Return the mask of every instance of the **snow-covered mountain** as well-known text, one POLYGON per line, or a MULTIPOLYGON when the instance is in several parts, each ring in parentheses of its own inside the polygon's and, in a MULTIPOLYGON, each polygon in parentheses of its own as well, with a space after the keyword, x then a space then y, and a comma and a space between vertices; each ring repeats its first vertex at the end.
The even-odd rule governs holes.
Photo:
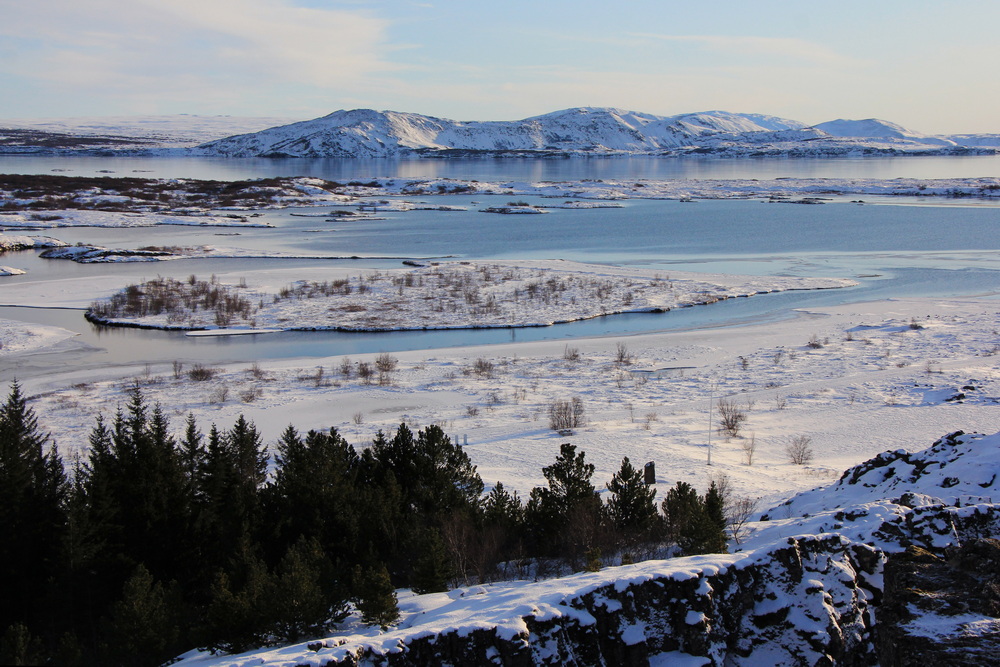
POLYGON ((336 111, 324 117, 212 141, 194 149, 197 154, 234 157, 386 157, 422 155, 442 157, 483 153, 606 154, 681 155, 687 154, 758 155, 846 155, 992 152, 1000 143, 983 135, 931 136, 910 131, 893 123, 875 120, 857 121, 837 120, 811 127, 802 122, 765 115, 714 111, 666 116, 609 108, 584 107, 568 109, 515 121, 462 122, 410 113, 364 109, 336 111))
POLYGON ((839 119, 818 124, 814 128, 822 131, 833 137, 843 137, 877 139, 902 140, 933 144, 944 146, 956 146, 956 142, 946 137, 937 137, 912 131, 898 124, 883 120, 872 118, 861 120, 853 120, 839 119))

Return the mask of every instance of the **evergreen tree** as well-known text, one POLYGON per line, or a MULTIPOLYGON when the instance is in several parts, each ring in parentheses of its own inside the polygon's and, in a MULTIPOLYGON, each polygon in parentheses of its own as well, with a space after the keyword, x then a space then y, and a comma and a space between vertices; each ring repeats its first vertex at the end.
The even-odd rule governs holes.
POLYGON ((554 463, 541 470, 548 483, 548 487, 536 487, 532 489, 526 509, 526 521, 534 540, 540 551, 565 556, 573 560, 581 556, 586 549, 595 546, 602 518, 602 504, 599 496, 591 481, 595 465, 586 463, 584 452, 576 453, 576 446, 564 442, 554 463))
POLYGON ((203 567, 210 572, 226 566, 229 560, 236 556, 237 545, 256 542, 260 528, 261 510, 261 490, 266 478, 267 454, 255 425, 240 415, 231 431, 222 432, 213 424, 209 432, 203 464, 199 477, 200 486, 196 528, 199 542, 203 545, 203 567))
POLYGON ((724 507, 725 503, 722 494, 715 481, 713 480, 703 500, 706 517, 706 525, 705 529, 706 535, 704 547, 707 553, 725 553, 727 549, 727 537, 726 532, 727 524, 724 507))
POLYGON ((374 535, 380 557, 400 581, 405 581, 411 573, 415 561, 411 545, 421 541, 421 532, 426 529, 440 530, 448 519, 458 510, 468 510, 478 515, 480 495, 484 485, 466 453, 451 441, 439 426, 431 426, 419 432, 416 438, 406 424, 401 424, 391 439, 380 431, 361 459, 361 478, 372 494, 365 512, 371 514, 372 524, 384 529, 374 535))
POLYGON ((675 487, 669 490, 662 504, 668 536, 674 540, 685 555, 726 552, 726 541, 724 529, 725 519, 719 524, 719 516, 710 515, 706 507, 706 498, 699 497, 695 489, 685 482, 679 481, 675 487))
POLYGON ((473 564, 481 582, 493 575, 500 562, 513 560, 523 555, 525 520, 525 508, 516 491, 509 493, 501 482, 497 482, 483 501, 482 520, 478 533, 478 544, 472 554, 473 564))
POLYGON ((106 664, 141 667, 150 664, 160 664, 185 650, 187 635, 185 631, 188 615, 176 586, 166 587, 157 582, 145 567, 140 564, 131 578, 126 582, 121 597, 112 607, 110 616, 105 625, 105 642, 101 652, 106 664))
POLYGON ((608 513, 612 523, 627 544, 650 538, 651 533, 659 522, 659 517, 654 499, 657 491, 644 483, 642 473, 631 465, 628 457, 624 457, 620 469, 606 486, 611 494, 608 503, 608 513))
POLYGON ((92 450, 89 464, 80 467, 76 482, 73 533, 76 537, 76 567, 83 577, 77 599, 88 608, 88 616, 104 616, 140 563, 156 581, 185 581, 193 575, 196 558, 191 532, 191 508, 189 488, 179 450, 169 432, 169 425, 160 406, 149 410, 138 387, 129 390, 129 400, 125 410, 118 409, 110 429, 100 417, 90 435, 92 450))
POLYGON ((206 613, 206 631, 209 648, 235 653, 266 645, 276 624, 276 615, 272 604, 276 594, 275 584, 262 558, 245 538, 237 547, 236 553, 228 569, 218 571, 210 588, 210 600, 206 613))
POLYGON ((283 434, 277 446, 274 482, 265 489, 268 516, 271 524, 267 530, 274 542, 271 548, 281 554, 303 537, 316 539, 327 554, 341 565, 349 568, 358 562, 362 531, 358 501, 358 482, 360 459, 353 447, 334 428, 326 432, 310 431, 303 440, 290 425, 283 434))
POLYGON ((414 564, 411 585, 414 592, 419 594, 448 591, 448 581, 453 577, 453 568, 438 530, 430 529, 424 532, 421 553, 414 564))
POLYGON ((46 662, 44 648, 40 639, 32 634, 27 626, 22 623, 16 623, 6 628, 0 639, 0 664, 11 666, 26 666, 42 664, 46 662))
POLYGON ((445 515, 454 509, 477 506, 484 487, 483 483, 470 459, 461 446, 454 444, 439 426, 431 425, 419 432, 416 443, 417 452, 416 469, 417 478, 425 487, 419 495, 427 514, 445 515))
POLYGON ((486 497, 483 503, 483 510, 484 520, 489 524, 502 526, 513 529, 520 528, 524 520, 524 507, 516 491, 509 493, 499 480, 486 497))
POLYGON ((405 509, 430 518, 439 518, 457 508, 477 505, 484 486, 469 458, 460 446, 454 444, 439 426, 433 425, 421 431, 415 439, 407 424, 400 424, 394 436, 387 440, 380 431, 371 448, 376 466, 375 477, 381 482, 391 471, 402 492, 405 509))
POLYGON ((203 443, 204 436, 198 428, 193 413, 189 413, 185 422, 184 438, 180 445, 182 465, 185 477, 188 483, 189 496, 192 502, 197 502, 201 484, 201 474, 205 464, 206 453, 203 443))
POLYGON ((324 554, 317 540, 303 538, 289 549, 279 565, 275 583, 274 607, 276 636, 287 642, 295 642, 309 636, 318 634, 325 630, 331 622, 338 622, 347 616, 349 610, 347 596, 334 577, 332 565, 324 554))
POLYGON ((47 595, 52 583, 65 567, 63 541, 66 523, 66 504, 69 488, 61 459, 53 446, 44 451, 50 437, 40 430, 35 413, 29 406, 16 380, 12 385, 6 401, 0 408, 0 579, 3 583, 2 602, 0 606, 0 630, 22 622, 31 628, 52 627, 56 624, 52 616, 56 611, 47 595))
POLYGON ((396 593, 393 587, 387 570, 383 564, 363 570, 358 565, 355 569, 355 606, 361 614, 361 621, 367 625, 377 625, 383 630, 397 623, 400 615, 396 593))

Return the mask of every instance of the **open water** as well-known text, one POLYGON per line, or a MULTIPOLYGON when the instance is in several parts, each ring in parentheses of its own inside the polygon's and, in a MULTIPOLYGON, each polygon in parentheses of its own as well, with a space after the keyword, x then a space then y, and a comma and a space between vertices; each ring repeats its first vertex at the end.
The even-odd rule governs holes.
MULTIPOLYGON (((28 275, 0 278, 0 304, 4 304, 3 286, 25 281, 91 279, 106 275, 135 277, 202 275, 345 265, 361 269, 397 267, 404 258, 519 259, 555 258, 650 267, 665 272, 684 270, 765 275, 816 275, 854 277, 863 283, 856 288, 759 296, 662 314, 621 315, 539 329, 368 333, 302 332, 206 339, 185 337, 181 333, 93 327, 75 310, 0 308, 2 318, 58 325, 81 333, 75 352, 3 361, 0 376, 35 374, 69 363, 82 366, 180 360, 229 361, 367 353, 545 339, 616 335, 671 329, 738 325, 746 322, 790 317, 794 308, 906 296, 993 294, 1000 292, 1000 208, 980 206, 868 205, 837 203, 816 206, 716 200, 695 202, 633 200, 618 209, 553 210, 545 215, 502 216, 480 213, 478 209, 510 199, 475 196, 429 197, 428 203, 467 206, 462 212, 420 211, 380 214, 384 220, 326 222, 323 218, 297 217, 289 210, 270 212, 261 217, 275 228, 160 227, 133 229, 67 228, 49 232, 63 240, 129 248, 145 245, 213 245, 300 256, 295 259, 211 259, 112 265, 38 259, 34 252, 10 253, 2 263, 29 270, 28 275)), ((188 160, 0 157, 1 171, 88 173, 116 172, 120 176, 142 168, 142 175, 229 178, 299 173, 345 179, 421 172, 413 177, 508 178, 520 180, 639 177, 743 177, 863 175, 874 177, 949 169, 948 176, 999 173, 997 158, 912 158, 845 160, 690 161, 643 159, 401 161, 285 160, 188 160)))

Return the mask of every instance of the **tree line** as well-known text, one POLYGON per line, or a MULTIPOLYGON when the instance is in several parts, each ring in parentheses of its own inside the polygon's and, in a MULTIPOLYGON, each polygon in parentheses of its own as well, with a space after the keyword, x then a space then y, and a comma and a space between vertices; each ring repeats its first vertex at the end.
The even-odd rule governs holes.
POLYGON ((0 411, 0 575, 6 584, 0 609, 0 664, 157 665, 195 646, 230 652, 313 637, 357 609, 364 623, 388 628, 399 616, 394 589, 407 586, 420 593, 448 590, 448 586, 506 578, 549 576, 566 569, 598 569, 604 553, 630 562, 672 545, 677 554, 725 552, 724 494, 713 483, 704 497, 681 481, 659 503, 627 456, 607 486, 606 503, 592 481, 594 467, 573 444, 563 444, 554 462, 542 469, 547 484, 532 489, 525 501, 498 482, 488 491, 467 454, 436 425, 414 432, 403 423, 391 435, 379 431, 368 446, 358 451, 334 428, 302 434, 289 425, 270 453, 254 424, 240 416, 231 428, 202 431, 192 414, 175 437, 160 405, 149 405, 137 386, 110 420, 98 416, 89 436, 89 455, 65 466, 15 381, 0 411))

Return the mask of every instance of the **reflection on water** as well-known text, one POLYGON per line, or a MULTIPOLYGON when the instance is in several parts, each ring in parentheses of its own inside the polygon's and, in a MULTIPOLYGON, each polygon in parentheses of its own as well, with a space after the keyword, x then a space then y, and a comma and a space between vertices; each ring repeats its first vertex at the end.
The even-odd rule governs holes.
POLYGON ((805 158, 617 157, 537 158, 390 159, 303 158, 281 159, 0 156, 0 173, 36 174, 57 172, 72 175, 108 175, 101 170, 111 170, 118 176, 132 176, 231 180, 280 176, 311 176, 334 180, 382 177, 414 179, 444 178, 525 181, 603 179, 720 179, 747 178, 770 179, 784 177, 807 178, 943 178, 1000 176, 1000 156, 948 156, 805 158))

